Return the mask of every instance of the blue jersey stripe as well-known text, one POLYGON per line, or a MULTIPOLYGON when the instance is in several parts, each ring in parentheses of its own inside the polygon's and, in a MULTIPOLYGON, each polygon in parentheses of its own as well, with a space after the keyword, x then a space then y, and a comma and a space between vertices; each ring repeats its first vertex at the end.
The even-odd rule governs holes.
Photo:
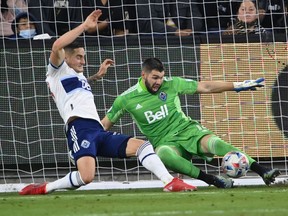
POLYGON ((86 90, 91 91, 91 87, 90 86, 86 80, 79 80, 79 78, 77 77, 71 77, 61 80, 61 82, 66 92, 67 93, 68 93, 74 90, 79 88, 82 89, 86 90))

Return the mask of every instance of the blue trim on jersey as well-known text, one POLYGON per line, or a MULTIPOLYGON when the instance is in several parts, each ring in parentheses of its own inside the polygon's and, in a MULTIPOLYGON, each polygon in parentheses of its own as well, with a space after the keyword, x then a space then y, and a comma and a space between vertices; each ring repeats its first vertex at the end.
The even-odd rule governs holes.
POLYGON ((49 61, 50 65, 55 69, 59 69, 64 63, 64 61, 58 66, 56 66, 49 61))
POLYGON ((75 76, 76 77, 72 77, 66 78, 62 80, 61 81, 62 85, 64 88, 66 92, 67 93, 68 93, 76 89, 83 89, 91 92, 91 88, 87 81, 86 82, 83 78, 82 82, 80 79, 79 81, 79 78, 75 76))

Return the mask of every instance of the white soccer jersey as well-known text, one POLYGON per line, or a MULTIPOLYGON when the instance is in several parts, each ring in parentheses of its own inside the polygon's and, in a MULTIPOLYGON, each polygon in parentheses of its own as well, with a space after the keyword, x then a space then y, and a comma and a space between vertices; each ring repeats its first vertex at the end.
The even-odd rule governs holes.
POLYGON ((50 89, 53 98, 58 108, 60 114, 66 125, 69 118, 73 116, 90 119, 95 119, 101 124, 99 116, 94 101, 94 97, 92 93, 91 88, 86 78, 82 73, 78 73, 68 66, 66 62, 63 62, 62 66, 56 67, 50 64, 48 66, 48 70, 46 76, 46 81, 50 89))

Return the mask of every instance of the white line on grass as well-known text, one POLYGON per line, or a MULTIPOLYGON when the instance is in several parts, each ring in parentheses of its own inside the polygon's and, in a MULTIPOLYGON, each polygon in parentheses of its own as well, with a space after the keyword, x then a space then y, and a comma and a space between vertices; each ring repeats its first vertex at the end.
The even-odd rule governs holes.
POLYGON ((266 209, 260 208, 262 209, 245 209, 235 212, 235 210, 227 211, 226 209, 225 212, 223 210, 205 211, 195 211, 191 210, 187 211, 167 211, 147 212, 129 212, 117 213, 113 213, 87 214, 81 215, 84 216, 135 216, 133 215, 142 216, 148 216, 167 215, 190 215, 194 214, 209 215, 221 215, 225 213, 230 213, 234 215, 241 215, 239 214, 251 215, 251 213, 257 214, 268 213, 278 213, 282 212, 286 214, 287 212, 287 208, 278 209, 266 209))

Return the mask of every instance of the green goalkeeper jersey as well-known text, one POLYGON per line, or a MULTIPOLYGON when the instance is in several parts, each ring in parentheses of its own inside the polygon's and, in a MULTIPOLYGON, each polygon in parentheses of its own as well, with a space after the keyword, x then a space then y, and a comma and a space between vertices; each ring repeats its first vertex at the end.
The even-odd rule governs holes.
POLYGON ((173 77, 169 78, 165 77, 163 82, 160 88, 156 94, 151 94, 143 83, 141 78, 139 78, 138 83, 127 90, 117 97, 107 114, 108 119, 115 124, 120 119, 125 112, 129 112, 139 128, 141 132, 145 135, 155 148, 160 145, 163 144, 169 140, 173 140, 177 136, 181 134, 187 136, 187 130, 191 129, 190 125, 198 125, 197 122, 192 120, 183 113, 180 103, 179 95, 184 94, 193 94, 197 91, 198 82, 190 79, 186 79, 178 77, 173 77))

